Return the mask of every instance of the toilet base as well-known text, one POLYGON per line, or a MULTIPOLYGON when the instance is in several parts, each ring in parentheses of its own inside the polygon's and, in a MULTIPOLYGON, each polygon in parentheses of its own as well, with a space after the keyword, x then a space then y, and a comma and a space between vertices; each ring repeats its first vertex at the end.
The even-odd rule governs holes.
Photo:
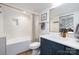
POLYGON ((32 51, 32 55, 39 55, 40 54, 40 50, 38 49, 33 49, 32 51))

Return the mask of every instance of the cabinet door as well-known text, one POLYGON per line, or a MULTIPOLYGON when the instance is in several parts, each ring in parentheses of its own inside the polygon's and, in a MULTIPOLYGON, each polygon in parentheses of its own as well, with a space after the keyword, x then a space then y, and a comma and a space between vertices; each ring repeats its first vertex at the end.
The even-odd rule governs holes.
POLYGON ((40 53, 41 55, 45 55, 46 53, 46 47, 44 38, 41 38, 41 42, 40 49, 40 53))
POLYGON ((64 45, 58 44, 60 43, 52 42, 53 44, 53 55, 63 55, 64 53, 64 45))
POLYGON ((53 50, 52 49, 52 45, 49 43, 52 43, 48 40, 43 38, 41 38, 41 45, 40 49, 41 55, 51 55, 53 50))
POLYGON ((1 39, 0 37, 0 55, 5 55, 5 52, 6 40, 3 36, 1 39))
POLYGON ((52 55, 53 53, 53 45, 52 41, 45 39, 46 51, 47 56, 48 55, 52 55))
POLYGON ((76 50, 76 55, 79 55, 79 50, 76 50))
POLYGON ((45 51, 46 55, 53 55, 53 48, 50 46, 46 46, 46 53, 45 51))
POLYGON ((77 54, 77 50, 73 48, 65 46, 65 55, 76 55, 77 54))

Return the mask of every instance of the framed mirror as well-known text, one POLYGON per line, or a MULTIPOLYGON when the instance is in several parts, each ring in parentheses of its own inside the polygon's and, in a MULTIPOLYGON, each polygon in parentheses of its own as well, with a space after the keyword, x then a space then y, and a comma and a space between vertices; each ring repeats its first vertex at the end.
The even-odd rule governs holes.
POLYGON ((73 18, 74 20, 73 14, 69 14, 71 15, 67 15, 59 17, 59 31, 61 31, 61 29, 66 29, 71 32, 73 32, 74 28, 73 26, 74 26, 73 22, 74 22, 73 18))

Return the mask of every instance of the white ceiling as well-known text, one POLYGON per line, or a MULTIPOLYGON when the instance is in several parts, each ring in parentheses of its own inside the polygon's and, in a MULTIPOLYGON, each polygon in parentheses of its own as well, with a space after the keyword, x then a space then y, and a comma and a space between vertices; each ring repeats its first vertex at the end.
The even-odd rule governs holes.
POLYGON ((64 4, 56 8, 50 10, 50 13, 54 16, 55 15, 59 15, 72 12, 77 11, 79 11, 79 3, 68 3, 64 4))
POLYGON ((16 7, 26 11, 28 10, 34 12, 39 13, 45 9, 48 8, 50 8, 52 4, 50 3, 5 3, 8 5, 16 7))
MULTIPOLYGON (((50 6, 51 8, 53 3, 5 3, 8 5, 21 9, 25 11, 26 11, 32 12, 39 13, 45 10, 46 9, 50 8, 50 6)), ((67 4, 63 4, 58 7, 51 9, 53 14, 57 14, 60 13, 58 14, 62 13, 67 12, 79 10, 79 3, 65 3, 67 4), (62 12, 62 11, 63 11, 64 12, 62 12)))

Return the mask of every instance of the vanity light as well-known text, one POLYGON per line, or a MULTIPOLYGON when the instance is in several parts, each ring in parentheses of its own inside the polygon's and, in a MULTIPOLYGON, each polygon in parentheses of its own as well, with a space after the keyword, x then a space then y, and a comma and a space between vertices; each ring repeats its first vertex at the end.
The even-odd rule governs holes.
POLYGON ((63 4, 64 3, 54 3, 52 4, 53 8, 55 8, 63 4))

